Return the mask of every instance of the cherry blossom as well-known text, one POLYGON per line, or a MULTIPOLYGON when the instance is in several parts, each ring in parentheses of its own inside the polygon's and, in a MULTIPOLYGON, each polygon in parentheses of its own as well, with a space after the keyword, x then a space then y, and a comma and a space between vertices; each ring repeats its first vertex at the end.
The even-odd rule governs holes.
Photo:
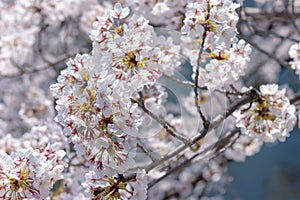
POLYGON ((228 85, 238 80, 239 77, 244 75, 246 67, 250 60, 250 56, 251 50, 250 45, 246 44, 244 40, 240 40, 240 41, 232 46, 229 51, 211 52, 211 59, 209 63, 205 66, 206 72, 203 74, 201 74, 206 80, 204 85, 211 89, 221 87, 225 84, 228 85))
POLYGON ((148 197, 146 195, 147 189, 146 191, 147 185, 147 178, 145 170, 138 170, 136 176, 132 179, 128 180, 121 174, 114 170, 110 168, 100 171, 94 168, 89 171, 85 176, 86 180, 83 185, 86 189, 86 193, 91 196, 92 199, 104 199, 102 198, 111 199, 125 199, 140 200, 144 200, 148 197))
POLYGON ((158 25, 165 25, 168 29, 175 30, 179 30, 181 25, 180 24, 181 19, 182 21, 185 5, 186 5, 186 1, 182 0, 170 1, 167 0, 159 1, 137 0, 126 0, 126 2, 131 8, 136 15, 143 16, 147 19, 150 20, 151 24, 158 25))
POLYGON ((251 138, 250 136, 246 135, 240 135, 236 142, 229 148, 225 151, 225 156, 228 158, 238 162, 242 162, 245 161, 247 156, 252 156, 260 151, 261 148, 263 144, 263 140, 262 142, 259 138, 251 138))
POLYGON ((116 3, 114 6, 114 10, 110 10, 110 14, 113 18, 117 18, 119 20, 124 18, 128 16, 130 11, 129 12, 129 8, 128 7, 122 8, 122 5, 120 3, 116 3))
POLYGON ((1 179, 0 184, 0 192, 1 198, 6 199, 14 199, 37 198, 44 198, 48 196, 53 185, 56 181, 63 178, 62 174, 65 164, 61 161, 65 154, 64 150, 57 150, 58 145, 57 147, 54 143, 53 145, 47 145, 46 147, 35 150, 32 149, 21 151, 17 153, 13 153, 9 155, 5 153, 0 154, 1 163, 0 168, 0 175, 1 179))
POLYGON ((292 60, 292 61, 289 62, 291 66, 292 69, 296 71, 295 72, 299 77, 300 75, 300 47, 298 42, 297 44, 293 44, 290 48, 288 54, 289 52, 289 55, 292 60))
MULTIPOLYGON (((58 112, 56 120, 63 125, 65 134, 77 145, 83 144, 85 151, 91 162, 102 168, 104 164, 117 167, 122 165, 124 171, 133 161, 134 153, 131 151, 130 140, 127 136, 136 136, 138 129, 142 122, 137 106, 129 99, 146 85, 153 82, 164 72, 181 64, 177 55, 179 48, 171 48, 172 44, 171 38, 164 47, 159 41, 163 38, 155 35, 153 29, 144 18, 135 16, 126 24, 114 23, 110 16, 99 18, 94 25, 94 29, 91 34, 93 41, 94 49, 91 55, 78 55, 67 63, 67 69, 63 70, 58 78, 58 83, 51 86, 54 96, 58 98, 56 108, 58 112), (169 64, 171 61, 174 65, 169 64)), ((120 4, 116 4, 115 12, 127 13, 126 8, 122 9, 120 4)))
POLYGON ((278 85, 274 84, 260 86, 261 98, 252 104, 251 107, 247 108, 244 107, 235 112, 234 115, 236 118, 236 126, 241 128, 242 133, 247 135, 253 138, 258 138, 266 142, 275 142, 278 140, 282 142, 289 136, 289 132, 293 129, 296 122, 295 110, 295 106, 290 104, 289 99, 285 95, 285 89, 279 90, 278 85))
MULTIPOLYGON (((231 1, 214 1, 207 3, 207 1, 203 1, 199 2, 191 2, 186 5, 186 15, 184 21, 184 25, 181 30, 182 33, 188 37, 181 37, 182 44, 186 47, 185 53, 190 60, 194 68, 194 72, 199 71, 199 86, 205 86, 212 90, 226 86, 231 84, 241 76, 244 75, 247 64, 250 60, 251 47, 243 40, 237 41, 236 36, 236 24, 239 19, 235 10, 239 7, 239 4, 232 3, 231 1), (204 49, 201 55, 195 56, 195 54, 199 54, 199 47, 204 49), (206 66, 203 68, 197 68, 201 64, 206 66), (207 37, 204 37, 205 41, 201 41, 204 35, 207 37), (201 56, 199 60, 197 58, 201 56)), ((195 74, 193 74, 193 78, 195 78, 195 74)))
POLYGON ((113 93, 113 88, 118 87, 118 82, 116 82, 113 75, 107 75, 107 71, 102 71, 94 70, 94 67, 106 68, 106 62, 101 63, 104 66, 94 66, 92 59, 89 55, 77 55, 75 59, 68 62, 68 68, 64 70, 58 79, 59 83, 55 84, 51 86, 55 96, 62 95, 57 101, 57 107, 58 113, 56 120, 64 126, 64 131, 67 136, 71 136, 70 141, 78 142, 78 139, 84 146, 86 153, 89 157, 91 162, 96 164, 102 169, 103 163, 114 166, 119 166, 127 160, 129 163, 130 157, 125 149, 126 135, 126 130, 134 130, 135 124, 139 124, 138 115, 132 113, 132 106, 129 99, 124 102, 120 101, 114 102, 113 93), (127 116, 128 123, 124 126, 122 119, 127 116))
POLYGON ((265 83, 277 81, 279 72, 286 67, 292 68, 296 74, 300 76, 299 59, 299 23, 295 15, 299 9, 299 1, 289 1, 284 5, 282 1, 255 0, 257 8, 248 8, 243 1, 223 0, 114 0, 110 1, 40 0, 8 0, 0 2, 0 193, 1 199, 130 199, 134 200, 153 199, 221 199, 232 180, 228 168, 231 161, 242 162, 260 151, 264 142, 272 143, 285 141, 296 125, 299 99, 298 88, 279 89, 279 85, 265 83), (276 39, 281 41, 276 45, 276 39))
POLYGON ((240 5, 232 2, 232 1, 225 0, 223 1, 210 1, 209 4, 205 1, 195 2, 189 2, 186 6, 186 10, 185 14, 184 25, 181 30, 182 34, 186 34, 195 39, 201 40, 204 31, 208 30, 208 37, 212 38, 216 41, 212 44, 217 47, 211 46, 215 49, 225 48, 229 48, 232 43, 236 41, 236 24, 238 20, 237 14, 235 11, 240 5))

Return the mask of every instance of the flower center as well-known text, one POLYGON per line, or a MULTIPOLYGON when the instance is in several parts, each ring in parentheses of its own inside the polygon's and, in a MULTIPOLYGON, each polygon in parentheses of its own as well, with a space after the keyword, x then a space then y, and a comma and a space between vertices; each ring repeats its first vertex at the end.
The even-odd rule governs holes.
POLYGON ((263 120, 269 120, 274 121, 276 117, 276 116, 270 113, 269 104, 267 101, 264 100, 260 102, 255 102, 257 103, 257 107, 253 112, 258 115, 255 118, 256 121, 263 120))
POLYGON ((146 58, 146 57, 139 61, 138 62, 137 58, 135 54, 135 51, 131 51, 127 53, 126 54, 123 58, 122 61, 124 63, 125 67, 131 70, 132 70, 139 67, 145 67, 145 65, 148 60, 148 58, 146 58))

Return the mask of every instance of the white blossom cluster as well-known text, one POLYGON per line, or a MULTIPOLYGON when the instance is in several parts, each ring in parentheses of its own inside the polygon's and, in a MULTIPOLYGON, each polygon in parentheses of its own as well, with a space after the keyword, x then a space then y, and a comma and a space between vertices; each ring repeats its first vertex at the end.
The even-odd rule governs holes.
POLYGON ((248 135, 240 135, 239 137, 233 145, 225 151, 225 156, 229 159, 233 160, 237 162, 242 162, 246 160, 247 156, 252 156, 260 151, 263 144, 263 141, 258 138, 252 137, 248 135))
POLYGON ((169 30, 179 30, 181 25, 181 21, 184 17, 183 14, 185 11, 185 7, 187 2, 189 2, 190 1, 182 0, 171 1, 167 0, 158 1, 138 0, 126 0, 126 2, 131 8, 135 14, 142 16, 143 16, 151 21, 149 22, 155 26, 163 26, 167 28, 169 30))
MULTIPOLYGON (((97 0, 82 1, 56 0, 43 1, 39 0, 32 0, 26 1, 14 0, 12 1, 0 1, 0 75, 0 109, 3 114, 0 120, 0 136, 10 133, 15 136, 26 132, 36 125, 42 125, 46 122, 52 121, 54 113, 52 96, 49 92, 49 86, 57 76, 57 65, 62 66, 66 58, 76 54, 68 52, 82 48, 82 45, 87 42, 88 34, 83 36, 78 34, 85 31, 90 32, 92 28, 92 22, 97 18, 95 17, 90 21, 85 17, 91 8, 99 8, 99 14, 105 10, 103 6, 100 6, 97 0), (85 23, 76 23, 82 20, 86 20, 85 23), (58 64, 56 59, 61 60, 58 64)), ((106 7, 112 6, 112 2, 106 2, 106 7)))
POLYGON ((48 145, 44 148, 34 149, 27 149, 26 151, 14 152, 10 154, 2 153, 0 155, 1 164, 0 165, 0 198, 5 199, 33 199, 31 198, 41 199, 45 198, 49 195, 54 183, 59 179, 63 178, 62 173, 64 169, 65 165, 62 159, 66 153, 62 150, 59 150, 57 144, 52 145, 48 145))
POLYGON ((0 145, 1 146, 0 151, 0 175, 1 179, 0 184, 0 188, 1 198, 6 199, 20 199, 45 198, 49 196, 54 183, 63 178, 63 171, 67 166, 63 159, 66 153, 63 149, 65 148, 67 143, 66 139, 63 135, 60 127, 53 123, 41 126, 35 126, 27 133, 23 134, 21 138, 14 137, 10 134, 5 135, 5 137, 1 138, 0 145))
POLYGON ((207 28, 208 30, 207 37, 215 42, 211 43, 207 43, 213 50, 218 49, 225 48, 229 48, 232 43, 236 41, 236 24, 238 20, 238 16, 235 11, 240 5, 233 2, 229 0, 224 0, 208 1, 202 0, 204 1, 189 2, 186 7, 185 17, 184 21, 184 25, 181 30, 182 33, 186 33, 191 37, 200 40, 199 43, 202 43, 201 39, 207 28), (217 46, 210 46, 215 45, 217 46))
MULTIPOLYGON (((206 63, 205 70, 201 68, 200 75, 204 80, 204 85, 211 89, 220 88, 225 85, 229 85, 238 80, 241 76, 245 75, 245 71, 247 67, 247 65, 250 60, 250 56, 251 50, 250 45, 243 40, 241 40, 237 43, 232 45, 232 46, 229 50, 225 50, 221 52, 215 52, 211 53, 211 59, 207 65, 206 63)), ((203 81, 201 79, 201 84, 203 81)))
POLYGON ((129 7, 122 8, 120 4, 115 4, 114 9, 108 11, 106 16, 98 18, 91 33, 91 38, 93 41, 93 50, 92 55, 85 54, 81 55, 78 54, 74 59, 70 59, 67 64, 67 69, 63 70, 58 78, 58 83, 51 86, 54 96, 58 99, 56 109, 58 113, 56 120, 64 126, 64 132, 74 144, 78 154, 87 156, 90 162, 96 165, 99 170, 108 167, 116 168, 124 172, 130 166, 134 166, 134 156, 135 158, 134 147, 130 144, 135 142, 137 135, 138 127, 142 124, 142 119, 136 103, 131 100, 145 85, 153 83, 164 71, 169 73, 180 64, 179 58, 177 57, 176 50, 172 50, 172 40, 167 40, 168 45, 162 44, 162 36, 158 37, 149 25, 147 20, 141 17, 132 16, 128 23, 120 22, 129 15, 129 7))
POLYGON ((184 21, 184 25, 180 31, 190 37, 182 37, 183 43, 186 47, 185 53, 190 60, 194 68, 194 72, 200 65, 200 76, 199 85, 208 87, 210 89, 222 88, 225 85, 231 84, 241 76, 243 76, 247 65, 250 60, 251 49, 249 44, 242 40, 238 41, 236 37, 237 33, 236 26, 238 20, 238 16, 236 10, 240 5, 228 0, 224 0, 220 1, 200 1, 188 3, 186 7, 186 15, 184 21), (199 48, 203 49, 203 56, 199 54, 199 48), (198 59, 202 62, 198 63, 198 59))
POLYGON ((87 181, 83 185, 86 189, 87 194, 92 197, 97 195, 97 199, 100 199, 108 197, 112 199, 125 199, 123 200, 129 199, 134 200, 147 199, 147 179, 145 170, 138 170, 135 178, 130 181, 126 181, 123 175, 117 174, 115 170, 107 168, 106 170, 99 171, 98 169, 90 170, 85 176, 87 181))
MULTIPOLYGON (((85 22, 77 25, 81 30, 88 33, 91 31, 92 23, 101 12, 104 12, 105 8, 99 5, 97 0, 80 1, 74 0, 29 0, 27 1, 17 0, 11 1, 0 1, 0 27, 1 31, 0 36, 0 75, 10 75, 38 66, 28 66, 29 64, 40 65, 45 58, 37 58, 36 55, 41 47, 42 43, 41 32, 48 29, 51 31, 44 35, 43 37, 53 44, 48 43, 47 50, 42 54, 53 54, 58 49, 54 49, 56 44, 57 46, 62 45, 56 42, 61 37, 65 37, 69 40, 74 40, 67 37, 77 37, 78 33, 75 31, 68 33, 70 35, 63 35, 65 34, 64 30, 60 29, 60 26, 70 20, 76 21, 78 19, 85 22), (97 14, 93 14, 92 10, 98 10, 97 14), (53 39, 53 35, 55 31, 55 35, 53 39)), ((112 6, 112 2, 106 2, 107 7, 112 6)), ((75 43, 74 46, 81 46, 75 43)), ((51 57, 46 60, 52 59, 51 57)))
POLYGON ((295 43, 297 44, 293 44, 290 48, 288 53, 291 59, 293 60, 288 63, 290 64, 292 69, 296 71, 295 72, 300 78, 300 43, 295 43))
MULTIPOLYGON (((260 85, 259 91, 252 88, 239 89, 246 85, 251 51, 247 38, 238 40, 237 24, 239 19, 238 13, 243 1, 225 0, 115 0, 107 1, 89 0, 85 1, 73 0, 0 0, 0 195, 0 199, 43 199, 48 200, 81 199, 135 200, 156 199, 222 199, 228 184, 233 180, 228 171, 229 160, 240 162, 259 152, 264 142, 285 141, 296 124, 296 107, 292 105, 284 89, 280 90, 277 84, 260 85), (256 97, 244 103, 240 101, 251 94, 256 90, 256 97), (205 127, 205 117, 210 127, 205 127)), ((289 50, 291 68, 300 76, 299 44, 295 43, 289 50)), ((255 1, 268 5, 272 1, 255 1)), ((276 1, 276 5, 281 6, 280 1, 276 1)))
POLYGON ((1 74, 11 74, 16 72, 17 70, 14 66, 14 64, 22 65, 26 62, 26 58, 32 56, 32 48, 35 39, 34 36, 38 31, 37 25, 38 21, 31 19, 36 19, 35 15, 27 12, 24 7, 21 3, 16 3, 16 6, 10 6, 12 5, 0 2, 0 10, 1 8, 0 17, 0 27, 1 31, 0 36, 0 70, 1 74), (14 13, 14 15, 8 14, 10 13, 14 13))
POLYGON ((285 89, 279 90, 278 85, 274 84, 260 86, 261 98, 254 102, 248 109, 246 105, 234 113, 236 120, 236 126, 240 128, 242 133, 251 137, 252 138, 258 138, 265 142, 272 142, 272 143, 277 141, 284 142, 289 135, 290 132, 294 127, 297 119, 295 115, 295 111, 296 109, 294 105, 291 105, 289 100, 285 94, 285 89))

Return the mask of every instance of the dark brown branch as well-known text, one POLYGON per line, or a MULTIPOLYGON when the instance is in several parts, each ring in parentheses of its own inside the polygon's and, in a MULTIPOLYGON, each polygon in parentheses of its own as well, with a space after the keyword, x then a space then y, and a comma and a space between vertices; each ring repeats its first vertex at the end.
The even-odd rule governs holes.
POLYGON ((203 122, 203 126, 207 129, 209 127, 210 123, 207 118, 206 118, 201 110, 198 99, 199 97, 199 93, 198 89, 199 85, 198 84, 200 72, 200 66, 202 54, 204 50, 204 46, 207 34, 208 28, 206 23, 204 26, 204 30, 202 38, 202 42, 200 48, 198 56, 196 70, 195 74, 194 91, 195 96, 194 99, 196 108, 198 113, 199 113, 200 117, 201 118, 203 122))
POLYGON ((43 46, 42 48, 43 36, 43 32, 47 29, 48 25, 46 24, 45 23, 45 17, 47 16, 43 15, 45 14, 39 13, 41 18, 40 25, 39 23, 40 29, 37 36, 37 44, 38 52, 42 60, 48 64, 49 65, 53 65, 53 62, 51 61, 45 56, 43 46))

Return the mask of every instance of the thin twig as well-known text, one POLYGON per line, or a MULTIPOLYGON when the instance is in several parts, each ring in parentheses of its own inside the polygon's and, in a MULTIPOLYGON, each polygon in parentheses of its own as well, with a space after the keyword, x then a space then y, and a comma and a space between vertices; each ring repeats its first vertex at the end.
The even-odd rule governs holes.
POLYGON ((295 22, 296 21, 295 14, 296 14, 295 11, 295 0, 292 0, 291 2, 292 6, 291 4, 292 8, 292 14, 289 13, 287 9, 287 11, 291 20, 290 21, 297 32, 299 36, 300 35, 300 31, 299 28, 295 22))
MULTIPOLYGON (((248 15, 245 17, 250 16, 256 20, 263 20, 260 18, 269 19, 275 18, 280 19, 288 19, 289 17, 290 12, 289 14, 287 11, 277 12, 269 12, 265 10, 261 10, 260 8, 248 7, 244 8, 245 12, 248 15)), ((300 17, 300 12, 294 13, 294 15, 297 19, 298 18, 300 17)))
MULTIPOLYGON (((194 83, 193 83, 189 81, 177 79, 175 77, 165 74, 162 75, 169 79, 173 81, 182 85, 186 85, 191 87, 193 88, 195 87, 194 83)), ((207 90, 207 87, 202 87, 198 86, 198 90, 199 89, 207 90)))
MULTIPOLYGON (((165 174, 157 179, 154 180, 148 184, 148 188, 150 188, 152 187, 159 182, 170 175, 177 172, 182 169, 192 164, 192 160, 201 155, 203 155, 210 151, 212 152, 216 152, 211 150, 215 149, 217 150, 221 148, 219 147, 223 147, 222 149, 226 148, 226 145, 228 148, 228 145, 227 145, 232 137, 238 132, 238 129, 231 131, 233 132, 226 137, 220 140, 215 144, 213 144, 206 148, 204 150, 193 155, 191 158, 187 159, 181 163, 167 171, 165 174)), ((216 157, 213 157, 208 160, 210 160, 216 157)))
POLYGON ((138 143, 136 144, 138 148, 139 147, 153 162, 157 161, 156 160, 156 159, 152 157, 152 156, 143 146, 138 143))
POLYGON ((43 32, 47 29, 48 25, 46 24, 45 23, 45 14, 44 16, 41 12, 40 14, 41 18, 40 27, 41 27, 37 35, 37 44, 38 52, 41 58, 44 62, 48 63, 48 65, 53 65, 53 62, 51 61, 45 56, 44 51, 42 47, 43 36, 43 32))
POLYGON ((271 30, 268 30, 268 32, 264 32, 266 31, 260 29, 257 27, 252 27, 255 29, 255 33, 258 35, 262 36, 263 37, 267 36, 272 35, 283 40, 287 39, 288 40, 292 41, 293 42, 298 42, 300 41, 296 39, 291 37, 292 36, 284 36, 277 33, 271 30))
POLYGON ((189 144, 190 142, 190 140, 181 134, 177 133, 172 126, 169 125, 165 120, 158 116, 157 116, 152 112, 145 107, 143 96, 141 92, 139 93, 140 97, 139 101, 132 99, 131 98, 132 102, 137 103, 142 110, 152 118, 158 122, 166 131, 168 133, 175 138, 181 141, 185 144, 189 144))
POLYGON ((211 130, 217 128, 220 124, 221 123, 237 109, 243 105, 253 102, 260 98, 259 93, 254 89, 251 90, 244 94, 244 96, 239 99, 238 99, 231 104, 226 111, 225 114, 216 116, 212 122, 211 121, 210 129, 209 131, 205 129, 202 129, 199 134, 193 137, 192 140, 192 144, 194 144, 196 143, 203 138, 204 138, 207 133, 211 130))
POLYGON ((217 157, 221 154, 227 149, 233 145, 240 136, 241 134, 240 129, 236 128, 237 129, 232 130, 230 134, 226 137, 222 139, 221 140, 220 142, 216 143, 214 147, 213 148, 215 153, 213 155, 209 160, 212 160, 217 157), (232 140, 231 138, 235 136, 236 134, 237 133, 238 133, 236 137, 232 140))
MULTIPOLYGON (((200 72, 200 67, 202 54, 204 50, 204 46, 207 35, 208 27, 206 22, 204 25, 204 31, 202 37, 202 41, 200 47, 199 54, 198 54, 196 70, 195 74, 194 91, 195 96, 194 97, 195 104, 198 114, 199 112, 200 118, 201 118, 203 122, 203 125, 207 130, 210 124, 210 123, 206 117, 204 115, 201 110, 198 99, 199 95, 198 87, 200 86, 198 84, 200 72)), ((206 20, 208 20, 209 16, 210 15, 207 15, 206 20)), ((208 12, 209 14, 209 11, 208 12)))
POLYGON ((152 181, 148 184, 148 189, 149 189, 162 180, 172 174, 179 171, 180 170, 190 165, 192 160, 198 156, 200 155, 200 153, 196 153, 198 154, 195 154, 190 158, 181 163, 175 167, 174 167, 169 170, 162 176, 157 179, 156 179, 152 181))
MULTIPOLYGON (((271 54, 267 51, 262 48, 257 44, 251 40, 241 34, 240 37, 248 43, 253 47, 259 51, 275 61, 282 67, 288 66, 286 65, 288 64, 284 63, 274 55, 271 54)), ((238 31, 241 32, 243 31, 238 27, 238 31)))

